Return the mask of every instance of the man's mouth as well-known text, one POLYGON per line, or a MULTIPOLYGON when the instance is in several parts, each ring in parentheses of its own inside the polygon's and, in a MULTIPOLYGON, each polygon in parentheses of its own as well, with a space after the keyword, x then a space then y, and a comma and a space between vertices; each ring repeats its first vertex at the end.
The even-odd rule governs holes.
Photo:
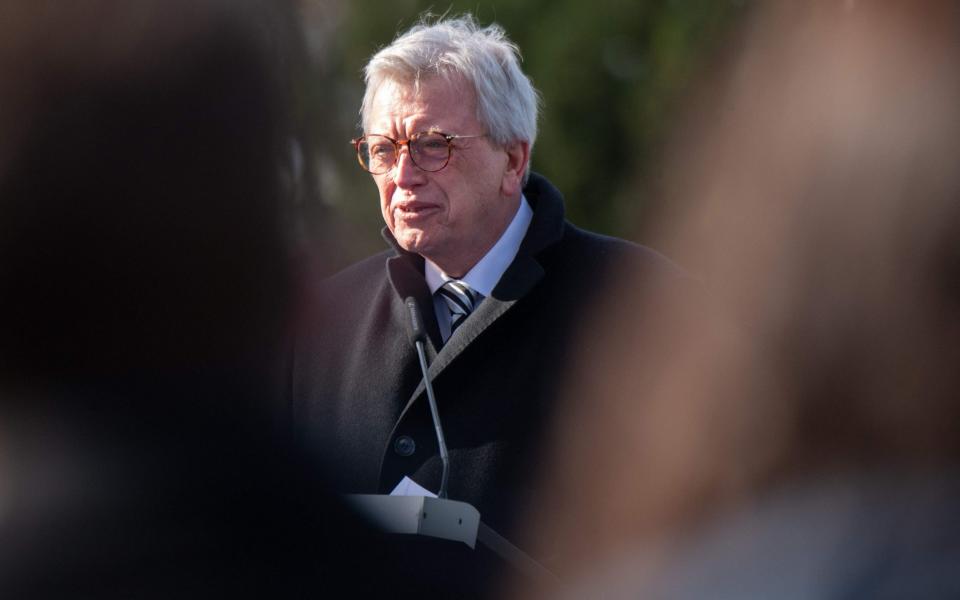
POLYGON ((415 216, 439 209, 439 206, 435 204, 418 201, 406 201, 395 204, 394 210, 405 216, 415 216))

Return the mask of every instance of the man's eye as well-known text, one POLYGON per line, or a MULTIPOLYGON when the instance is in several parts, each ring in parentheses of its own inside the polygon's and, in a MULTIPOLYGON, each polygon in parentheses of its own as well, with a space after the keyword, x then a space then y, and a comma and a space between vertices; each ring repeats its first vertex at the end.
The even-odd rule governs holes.
POLYGON ((393 149, 392 145, 386 144, 378 144, 370 147, 369 151, 371 155, 380 158, 387 156, 393 153, 393 149))
POLYGON ((445 152, 447 147, 446 141, 442 138, 436 138, 434 139, 420 140, 419 147, 420 151, 427 153, 436 153, 445 152))

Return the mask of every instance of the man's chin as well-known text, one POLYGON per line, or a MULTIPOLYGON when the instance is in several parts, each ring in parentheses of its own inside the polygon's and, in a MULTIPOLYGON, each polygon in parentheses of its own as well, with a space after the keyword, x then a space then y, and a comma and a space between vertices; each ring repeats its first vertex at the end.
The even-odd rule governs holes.
POLYGON ((421 231, 403 231, 398 235, 393 233, 401 248, 409 252, 423 255, 430 252, 429 238, 421 231))

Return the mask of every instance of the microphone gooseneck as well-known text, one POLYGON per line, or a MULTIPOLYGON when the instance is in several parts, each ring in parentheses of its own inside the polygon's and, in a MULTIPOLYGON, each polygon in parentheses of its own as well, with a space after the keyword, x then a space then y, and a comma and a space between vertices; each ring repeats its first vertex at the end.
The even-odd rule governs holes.
POLYGON ((430 379, 424 346, 426 336, 421 313, 416 301, 413 297, 409 297, 404 300, 409 318, 410 328, 410 339, 417 351, 435 431, 442 465, 442 476, 438 497, 447 499, 447 488, 449 472, 449 456, 434 394, 432 383, 430 379))

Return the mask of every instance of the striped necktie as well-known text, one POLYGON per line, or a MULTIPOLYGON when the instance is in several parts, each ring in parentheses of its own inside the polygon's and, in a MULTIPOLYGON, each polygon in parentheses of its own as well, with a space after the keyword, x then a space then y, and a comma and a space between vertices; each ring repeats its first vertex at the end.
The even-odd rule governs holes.
POLYGON ((451 335, 474 309, 479 299, 479 294, 473 290, 464 282, 457 280, 448 280, 436 291, 447 305, 450 311, 451 335))

